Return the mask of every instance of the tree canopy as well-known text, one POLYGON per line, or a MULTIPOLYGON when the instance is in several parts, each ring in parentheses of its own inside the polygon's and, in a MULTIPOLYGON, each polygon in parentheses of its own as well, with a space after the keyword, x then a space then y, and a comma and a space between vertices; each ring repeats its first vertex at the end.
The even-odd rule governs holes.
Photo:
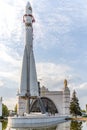
POLYGON ((2 124, 2 130, 6 130, 7 126, 8 121, 7 123, 7 121, 3 121, 2 124))
POLYGON ((16 114, 17 112, 17 104, 16 103, 14 110, 16 114))
POLYGON ((72 96, 70 103, 70 114, 74 116, 80 115, 81 117, 82 113, 81 115, 81 110, 79 105, 79 101, 76 95, 76 92, 74 90, 72 96))
POLYGON ((9 111, 6 105, 2 104, 2 115, 3 117, 7 117, 9 115, 9 111))
POLYGON ((72 120, 70 124, 70 130, 82 130, 82 122, 80 122, 72 120))

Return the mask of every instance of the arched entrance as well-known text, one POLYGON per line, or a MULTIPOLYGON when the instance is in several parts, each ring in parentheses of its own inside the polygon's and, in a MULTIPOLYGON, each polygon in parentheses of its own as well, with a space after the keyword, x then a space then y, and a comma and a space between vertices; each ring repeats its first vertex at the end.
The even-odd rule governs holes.
MULTIPOLYGON (((46 112, 54 114, 59 112, 58 111, 54 103, 53 102, 53 101, 46 97, 41 97, 41 99, 45 107, 46 111, 46 112)), ((37 99, 32 103, 31 108, 31 112, 40 112, 40 107, 37 99)))

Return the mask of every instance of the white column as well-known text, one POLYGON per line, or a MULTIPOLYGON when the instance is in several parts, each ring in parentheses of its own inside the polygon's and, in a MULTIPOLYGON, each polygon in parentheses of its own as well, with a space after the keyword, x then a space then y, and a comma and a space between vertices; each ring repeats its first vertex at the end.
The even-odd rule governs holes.
POLYGON ((66 115, 70 115, 70 109, 69 111, 70 103, 70 95, 68 91, 64 91, 63 96, 63 114, 66 115))
POLYGON ((0 116, 2 116, 2 96, 0 99, 0 116))
POLYGON ((2 130, 2 123, 0 121, 0 130, 2 130))

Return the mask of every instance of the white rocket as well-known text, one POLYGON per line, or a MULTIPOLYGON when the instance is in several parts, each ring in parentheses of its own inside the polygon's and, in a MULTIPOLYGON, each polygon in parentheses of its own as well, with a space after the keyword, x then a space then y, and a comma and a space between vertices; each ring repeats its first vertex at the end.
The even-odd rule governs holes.
POLYGON ((34 19, 32 15, 32 9, 30 3, 28 2, 26 6, 25 15, 23 17, 23 21, 25 24, 25 46, 23 59, 22 70, 21 78, 20 91, 19 89, 20 96, 26 97, 31 96, 36 96, 40 95, 38 93, 38 86, 37 77, 35 63, 33 51, 33 29, 32 25, 34 21, 34 19))

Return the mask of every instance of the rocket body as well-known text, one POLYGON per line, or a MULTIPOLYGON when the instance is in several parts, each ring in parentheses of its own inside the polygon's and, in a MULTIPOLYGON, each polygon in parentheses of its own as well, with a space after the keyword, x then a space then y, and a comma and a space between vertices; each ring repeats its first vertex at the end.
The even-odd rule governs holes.
POLYGON ((38 89, 37 76, 36 72, 35 61, 33 51, 33 28, 32 26, 34 19, 32 15, 32 9, 30 3, 28 2, 26 6, 25 14, 23 18, 23 20, 25 24, 25 46, 23 60, 22 68, 21 79, 20 89, 19 91, 21 92, 18 92, 22 95, 20 96, 36 96, 40 95, 38 93, 38 89))

